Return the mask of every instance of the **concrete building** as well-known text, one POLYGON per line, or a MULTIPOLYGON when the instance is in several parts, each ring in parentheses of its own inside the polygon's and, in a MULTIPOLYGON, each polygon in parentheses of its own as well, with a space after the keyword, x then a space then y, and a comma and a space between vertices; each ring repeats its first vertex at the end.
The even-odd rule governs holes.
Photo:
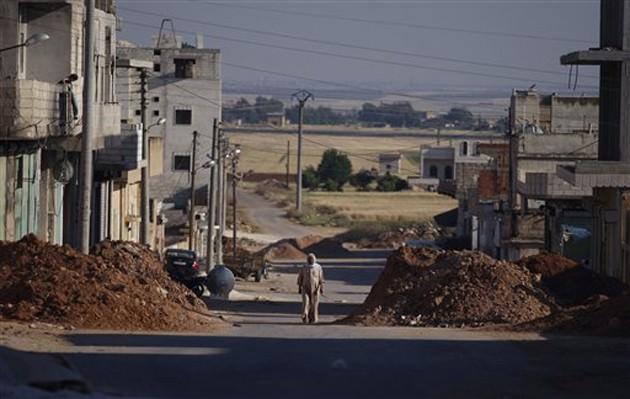
POLYGON ((527 90, 514 90, 511 99, 511 123, 515 132, 522 134, 564 134, 585 133, 596 134, 598 130, 599 108, 599 98, 595 96, 575 95, 559 95, 555 93, 548 95, 542 95, 532 88, 527 90))
POLYGON ((286 126, 286 118, 284 113, 283 112, 280 112, 276 113, 268 113, 266 116, 266 122, 267 124, 275 127, 279 127, 281 128, 286 126))
MULTIPOLYGON (((193 130, 199 132, 197 160, 203 160, 210 151, 213 119, 220 119, 221 105, 220 54, 219 50, 202 48, 202 41, 198 39, 197 48, 182 47, 182 40, 163 34, 161 39, 155 38, 154 43, 160 42, 160 47, 118 47, 117 52, 118 59, 131 59, 152 62, 153 69, 148 80, 148 119, 150 124, 161 117, 166 118, 166 123, 149 130, 151 155, 162 152, 160 165, 156 157, 151 158, 152 177, 150 183, 151 197, 157 203, 171 204, 180 209, 186 208, 189 197, 188 189, 191 164, 193 130)), ((140 122, 141 114, 137 72, 119 69, 117 90, 121 93, 126 93, 126 101, 121 103, 121 119, 123 123, 136 124, 140 122)), ((199 185, 207 184, 209 173, 207 169, 199 169, 197 179, 199 185)))
POLYGON ((579 190, 593 190, 592 200, 582 201, 584 207, 590 210, 593 217, 593 228, 591 242, 593 252, 592 259, 592 266, 595 270, 618 278, 630 283, 630 119, 628 115, 630 104, 627 93, 630 88, 630 0, 602 0, 600 16, 600 48, 574 52, 561 57, 561 62, 565 65, 600 65, 600 87, 601 109, 599 117, 600 136, 598 142, 597 160, 582 160, 573 165, 559 165, 557 169, 559 177, 574 186, 579 190))
MULTIPOLYGON (((34 0, 0 0, 0 13, 4 18, 0 28, 0 49, 21 43, 35 33, 47 33, 50 39, 35 46, 24 47, 1 53, 0 110, 0 180, 7 183, 0 186, 0 239, 16 240, 29 233, 36 233, 40 238, 56 243, 77 244, 76 232, 78 212, 78 168, 80 157, 81 111, 83 79, 83 42, 84 2, 79 0, 50 0, 46 2, 34 0)), ((97 1, 95 32, 95 70, 89 72, 95 74, 95 151, 105 148, 112 137, 120 136, 119 109, 114 89, 116 21, 113 0, 97 1)), ((93 241, 100 238, 100 220, 96 211, 93 218, 93 241)), ((99 201, 100 184, 95 184, 93 209, 105 208, 99 201)), ((102 182, 109 178, 103 174, 102 182)))
POLYGON ((577 96, 541 95, 532 90, 514 90, 511 100, 513 109, 511 145, 497 146, 480 146, 479 152, 492 158, 488 164, 468 167, 457 175, 460 208, 459 233, 471 239, 471 245, 500 259, 516 260, 543 250, 556 250, 579 260, 588 258, 590 252, 581 245, 575 245, 571 249, 561 238, 565 229, 589 230, 589 213, 579 205, 581 200, 591 195, 591 191, 573 187, 555 174, 559 165, 574 165, 579 161, 592 159, 596 156, 597 130, 591 121, 598 112, 598 98, 577 96))
POLYGON ((403 158, 402 154, 398 153, 384 153, 378 155, 379 169, 379 175, 393 174, 392 175, 400 174, 402 169, 402 162, 403 158))

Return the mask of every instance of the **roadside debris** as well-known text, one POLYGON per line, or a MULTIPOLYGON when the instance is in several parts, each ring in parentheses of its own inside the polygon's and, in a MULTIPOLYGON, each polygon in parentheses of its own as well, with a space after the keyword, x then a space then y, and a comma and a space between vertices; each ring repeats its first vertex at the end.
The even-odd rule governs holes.
POLYGON ((67 246, 58 246, 40 241, 36 236, 30 235, 15 243, 0 242, 0 318, 32 323, 43 322, 79 328, 126 330, 207 330, 212 324, 207 317, 207 307, 187 289, 171 280, 158 256, 147 248, 137 244, 125 242, 101 242, 93 248, 93 255, 84 255, 67 246))
POLYGON ((600 274, 586 268, 579 263, 558 254, 548 253, 543 253, 521 259, 518 264, 527 268, 533 273, 540 274, 542 281, 542 287, 560 304, 565 307, 581 305, 592 302, 592 298, 601 296, 610 297, 616 297, 622 295, 629 287, 617 279, 600 274))
POLYGON ((366 325, 396 325, 462 327, 488 324, 521 323, 549 315, 557 308, 556 304, 540 287, 535 275, 512 263, 497 261, 482 253, 469 251, 458 252, 427 249, 415 249, 403 247, 390 257, 382 274, 358 312, 348 318, 348 322, 366 325))

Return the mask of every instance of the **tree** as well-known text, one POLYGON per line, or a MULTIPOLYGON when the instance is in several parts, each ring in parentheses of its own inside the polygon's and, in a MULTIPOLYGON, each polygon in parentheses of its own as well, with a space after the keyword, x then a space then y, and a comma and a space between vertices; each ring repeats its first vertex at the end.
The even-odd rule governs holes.
POLYGON ((389 124, 394 127, 416 127, 420 126, 424 118, 425 114, 415 110, 409 102, 402 101, 389 104, 382 103, 378 107, 370 103, 364 103, 359 114, 359 120, 364 122, 389 124))
POLYGON ((320 162, 317 169, 317 173, 319 180, 325 184, 329 189, 333 186, 329 181, 334 182, 336 187, 334 191, 341 190, 346 183, 348 182, 352 172, 352 165, 347 155, 340 152, 335 149, 330 149, 325 151, 320 162))
POLYGON ((362 169, 357 173, 350 177, 350 184, 358 189, 362 191, 367 191, 369 186, 376 178, 374 174, 370 170, 362 169))
POLYGON ((409 185, 407 181, 397 176, 389 174, 385 174, 387 175, 382 176, 377 179, 377 190, 383 192, 387 192, 400 191, 404 190, 409 189, 409 185))
POLYGON ((320 185, 320 181, 317 172, 313 166, 309 166, 303 170, 302 175, 302 185, 304 189, 314 190, 318 189, 320 185))
POLYGON ((459 107, 454 107, 445 115, 444 120, 460 128, 469 129, 474 127, 476 122, 473 114, 465 108, 459 107))

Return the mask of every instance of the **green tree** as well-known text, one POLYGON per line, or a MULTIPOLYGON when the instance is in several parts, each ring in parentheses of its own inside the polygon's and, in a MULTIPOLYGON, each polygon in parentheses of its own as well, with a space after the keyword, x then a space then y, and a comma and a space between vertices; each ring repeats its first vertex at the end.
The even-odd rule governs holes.
POLYGON ((469 111, 465 108, 459 107, 453 107, 447 114, 444 118, 447 122, 451 123, 460 128, 469 129, 475 127, 476 121, 474 115, 469 111))
POLYGON ((320 181, 317 172, 313 166, 308 166, 303 170, 302 175, 302 187, 306 189, 313 190, 318 189, 320 185, 320 181))
POLYGON ((335 149, 330 149, 325 151, 319 164, 317 170, 317 174, 320 180, 325 183, 327 189, 336 186, 334 191, 341 190, 348 181, 352 173, 352 166, 351 162, 346 154, 340 152, 335 149), (329 180, 335 183, 334 185, 328 182, 329 180))
POLYGON ((367 190, 371 183, 375 181, 376 177, 374 175, 371 171, 362 168, 359 172, 351 176, 350 180, 350 184, 358 189, 362 191, 367 191, 367 190))
POLYGON ((377 179, 377 190, 383 192, 389 192, 400 191, 404 190, 409 189, 409 185, 407 181, 397 176, 389 174, 385 174, 387 175, 382 176, 377 179))

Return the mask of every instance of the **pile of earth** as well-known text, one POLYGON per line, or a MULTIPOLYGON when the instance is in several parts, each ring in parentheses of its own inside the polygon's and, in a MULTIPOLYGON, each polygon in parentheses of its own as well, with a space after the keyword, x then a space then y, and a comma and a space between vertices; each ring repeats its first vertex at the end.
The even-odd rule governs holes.
POLYGON ((617 279, 600 274, 588 269, 575 261, 554 253, 543 253, 524 258, 517 262, 521 266, 525 267, 533 273, 541 275, 542 286, 561 306, 570 307, 590 303, 592 298, 611 297, 618 297, 628 290, 628 286, 617 279))
POLYGON ((206 306, 187 289, 171 280, 157 254, 140 245, 126 242, 103 242, 93 247, 93 255, 85 255, 67 246, 59 246, 40 241, 32 234, 16 242, 0 242, 0 318, 29 322, 44 322, 58 324, 66 327, 119 330, 206 330, 216 323, 209 319, 206 306))
POLYGON ((531 331, 547 333, 596 335, 630 337, 630 295, 626 294, 613 298, 609 298, 605 296, 592 297, 589 302, 583 305, 562 310, 543 318, 519 325, 514 327, 515 330, 524 331, 531 331))
POLYGON ((299 249, 294 244, 294 240, 289 239, 285 239, 269 245, 257 253, 257 255, 268 261, 293 260, 298 260, 302 261, 306 258, 306 254, 299 249))
POLYGON ((495 260, 482 253, 469 251, 438 251, 424 248, 420 249, 402 247, 389 258, 384 270, 360 309, 344 321, 355 324, 372 325, 454 326, 459 327, 489 324, 521 323, 547 316, 557 309, 555 302, 541 288, 536 275, 513 263, 495 260))
MULTIPOLYGON (((422 223, 401 227, 395 227, 391 229, 383 231, 369 232, 363 232, 358 236, 351 231, 346 234, 342 234, 339 238, 343 241, 346 241, 355 244, 358 248, 371 249, 382 249, 386 248, 397 249, 402 246, 411 241, 436 241, 442 237, 441 231, 432 223, 422 223)), ((380 227, 375 225, 374 228, 378 230, 380 227)))

